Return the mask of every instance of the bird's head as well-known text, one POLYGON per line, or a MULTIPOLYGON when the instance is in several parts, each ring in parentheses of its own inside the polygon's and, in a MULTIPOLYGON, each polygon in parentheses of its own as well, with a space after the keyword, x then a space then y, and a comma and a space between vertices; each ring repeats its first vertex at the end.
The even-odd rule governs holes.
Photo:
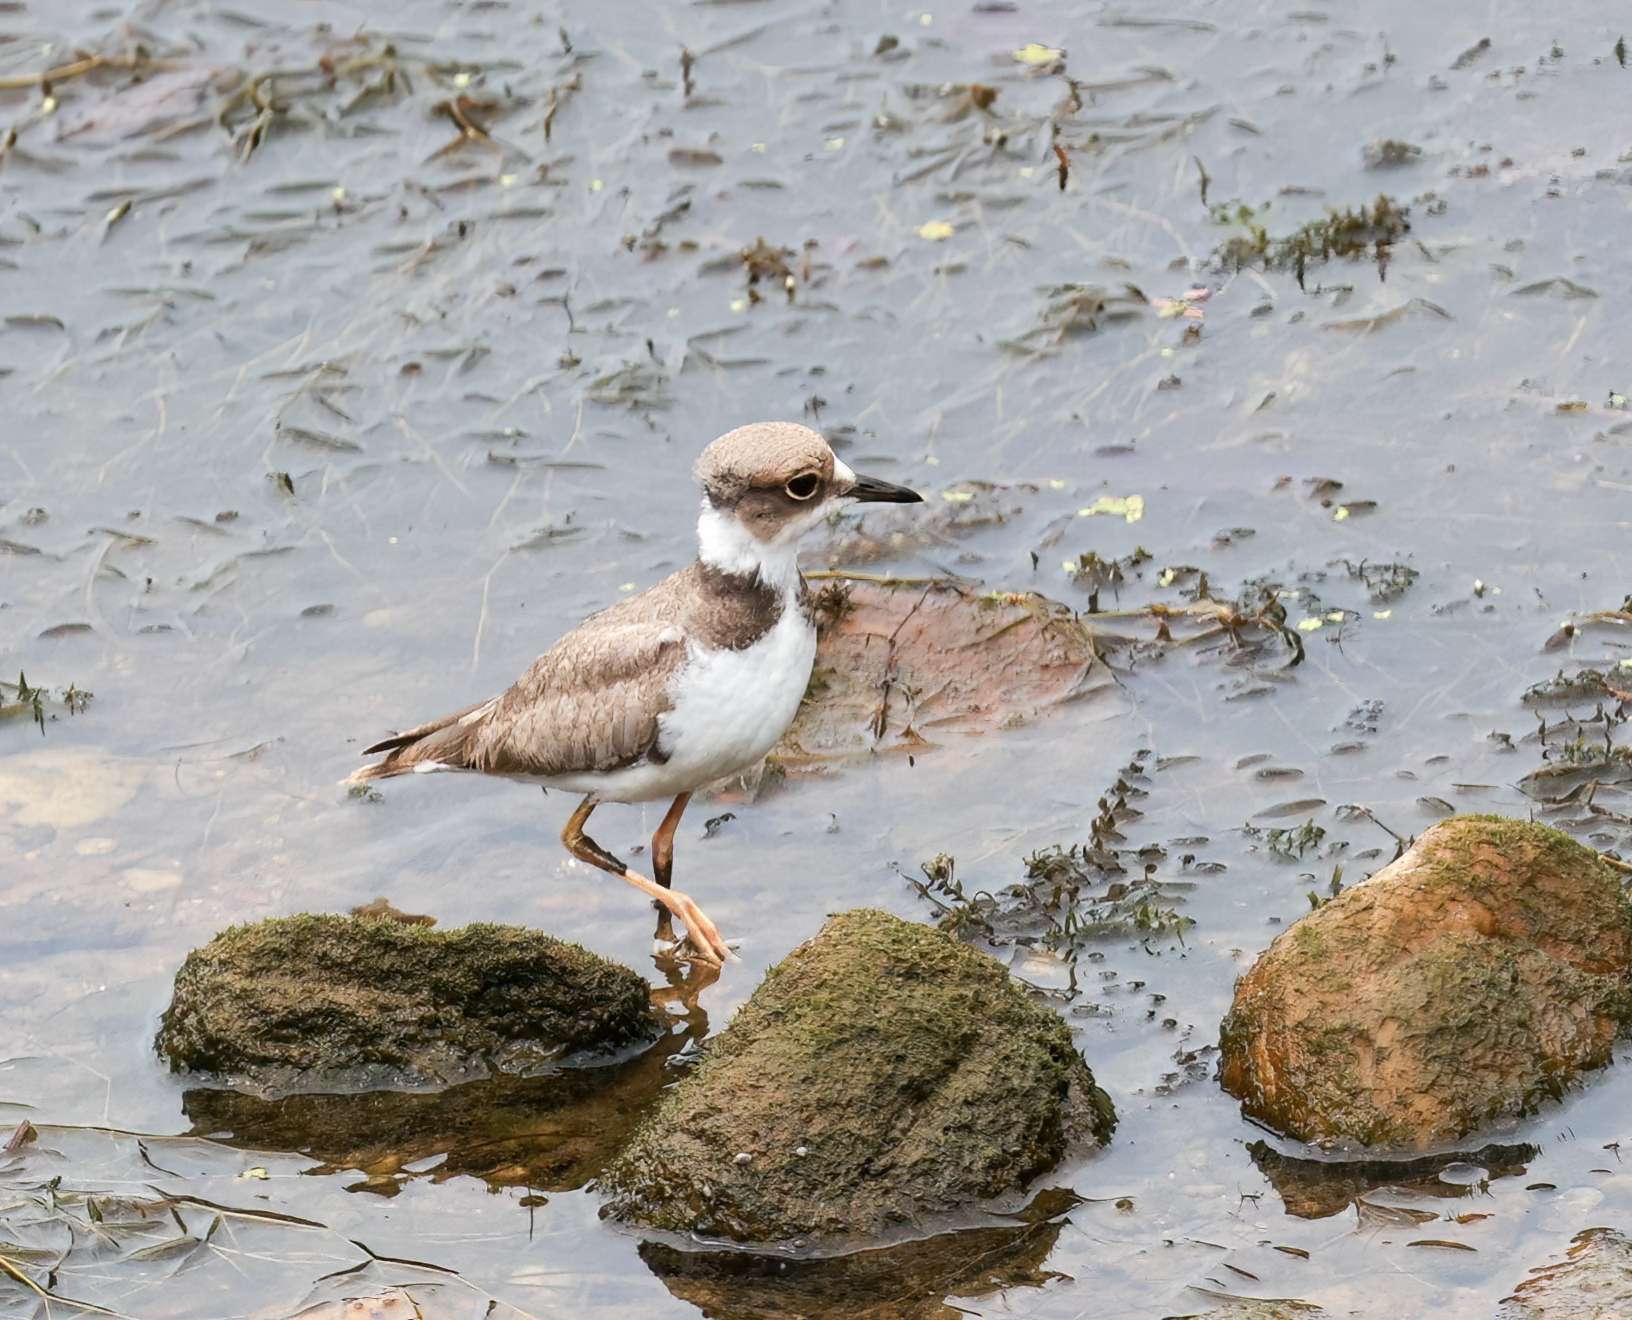
POLYGON ((703 489, 705 551, 711 523, 717 538, 734 530, 749 542, 735 548, 745 552, 791 549, 800 536, 823 520, 839 502, 848 500, 903 503, 920 502, 923 496, 908 488, 854 472, 836 456, 823 436, 806 426, 787 422, 765 422, 739 427, 714 440, 698 458, 694 472, 703 489))

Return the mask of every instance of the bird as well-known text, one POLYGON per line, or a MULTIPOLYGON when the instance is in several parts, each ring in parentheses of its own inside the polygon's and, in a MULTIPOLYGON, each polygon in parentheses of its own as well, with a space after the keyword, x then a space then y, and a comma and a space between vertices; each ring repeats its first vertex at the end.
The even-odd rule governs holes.
POLYGON ((695 562, 645 590, 589 617, 557 641, 505 692, 373 743, 363 753, 385 757, 354 772, 348 784, 430 773, 478 773, 583 795, 560 835, 571 856, 620 878, 650 896, 660 909, 659 934, 671 933, 670 917, 683 923, 692 958, 717 967, 732 956, 718 929, 688 895, 671 887, 675 832, 695 790, 758 763, 790 725, 808 688, 817 642, 812 596, 797 564, 798 542, 846 501, 921 503, 919 492, 850 470, 820 433, 799 423, 772 421, 740 426, 711 441, 696 460, 693 475, 702 489, 695 562), (637 872, 585 833, 591 813, 601 804, 666 800, 671 802, 651 841, 652 878, 637 872))

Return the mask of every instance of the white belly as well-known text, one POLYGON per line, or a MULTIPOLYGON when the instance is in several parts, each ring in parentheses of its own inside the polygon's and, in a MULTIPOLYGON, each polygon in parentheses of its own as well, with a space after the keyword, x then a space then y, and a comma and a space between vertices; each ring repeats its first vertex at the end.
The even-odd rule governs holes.
POLYGON ((741 650, 695 651, 679 674, 672 692, 673 708, 660 718, 659 746, 669 753, 664 764, 645 763, 602 774, 551 778, 550 786, 595 793, 605 801, 632 802, 675 796, 749 767, 767 753, 791 723, 808 685, 816 648, 815 627, 789 598, 775 626, 754 644, 741 650))

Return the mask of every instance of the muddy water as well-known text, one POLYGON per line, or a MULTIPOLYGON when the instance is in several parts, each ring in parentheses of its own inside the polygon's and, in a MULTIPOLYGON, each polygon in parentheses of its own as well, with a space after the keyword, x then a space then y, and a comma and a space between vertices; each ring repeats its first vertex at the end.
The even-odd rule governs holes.
MULTIPOLYGON (((1273 587, 1307 653, 1301 665, 1213 643, 1123 652, 1118 674, 1048 721, 766 796, 704 839, 699 811, 679 844, 680 880, 741 943, 742 961, 700 999, 715 1027, 827 912, 866 903, 927 919, 904 875, 945 852, 971 887, 1011 883, 1035 849, 1085 838, 1102 791, 1142 748, 1153 766, 1128 842, 1166 848, 1161 875, 1193 924, 1179 940, 1109 937, 1082 960, 1066 1013, 1123 1119, 1110 1151, 1057 1177, 1086 1200, 989 1277, 929 1273, 913 1305, 982 1314, 1155 1316, 1207 1310, 1220 1295, 1302 1298, 1341 1313, 1480 1314, 1579 1229, 1632 1211, 1619 1071, 1492 1140, 1539 1149, 1371 1194, 1366 1207, 1276 1189, 1277 1162, 1211 1081, 1206 1055, 1236 973, 1342 869, 1352 881, 1445 810, 1542 811, 1605 848, 1629 848, 1625 783, 1550 809, 1533 771, 1619 740, 1600 689, 1539 711, 1521 699, 1533 683, 1632 659, 1627 629, 1599 625, 1543 649, 1566 616, 1617 607, 1632 587, 1632 437, 1620 253, 1632 183, 1616 37, 1594 5, 1435 7, 981 5, 929 10, 860 4, 508 5, 225 7, 23 2, 0 11, 0 116, 11 129, 0 165, 0 673, 50 688, 44 732, 24 717, 0 724, 4 1110, 42 1125, 35 1173, 81 1187, 165 1191, 299 1217, 320 1229, 258 1219, 177 1262, 163 1254, 63 1272, 61 1291, 135 1316, 273 1315, 400 1281, 434 1314, 693 1314, 706 1296, 660 1245, 598 1222, 592 1192, 529 1188, 527 1167, 417 1149, 407 1162, 257 1153, 191 1139, 182 1088, 148 1048, 179 958, 228 922, 389 897, 407 911, 539 925, 644 967, 650 919, 630 893, 564 860, 553 839, 569 804, 506 785, 410 782, 360 802, 336 787, 368 738, 497 689, 582 614, 688 561, 691 457, 717 431, 761 416, 815 418, 853 465, 927 490, 939 533, 881 566, 1041 590, 1086 607, 1077 556, 1147 554, 1106 608, 1273 587), (1267 272, 1209 267, 1241 203, 1272 237, 1383 192, 1410 208, 1411 234, 1376 259, 1267 272), (967 480, 1013 484, 1001 521, 952 517, 967 480), (19 77, 98 53, 113 65, 18 88, 19 77), (1207 287, 1200 321, 1149 304, 1207 287), (1268 830, 1324 828, 1299 857, 1268 830), (55 698, 69 683, 96 696, 76 715, 55 698), (350 1243, 420 1265, 369 1265, 350 1243)), ((629 848, 657 824, 654 809, 606 808, 603 841, 629 848)), ((715 1314, 756 1314, 748 1282, 712 1293, 715 1314)), ((1016 972, 1049 989, 1069 980, 1060 966, 1026 956, 1016 972)), ((1106 629, 1149 641, 1150 620, 1116 619, 1106 629)))

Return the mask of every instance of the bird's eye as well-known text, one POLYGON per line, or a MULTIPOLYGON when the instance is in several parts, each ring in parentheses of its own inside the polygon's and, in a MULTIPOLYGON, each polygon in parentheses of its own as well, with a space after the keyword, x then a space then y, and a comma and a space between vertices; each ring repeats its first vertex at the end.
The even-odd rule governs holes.
POLYGON ((786 494, 794 500, 805 501, 809 500, 817 494, 821 484, 819 474, 807 472, 790 479, 784 487, 786 494))

